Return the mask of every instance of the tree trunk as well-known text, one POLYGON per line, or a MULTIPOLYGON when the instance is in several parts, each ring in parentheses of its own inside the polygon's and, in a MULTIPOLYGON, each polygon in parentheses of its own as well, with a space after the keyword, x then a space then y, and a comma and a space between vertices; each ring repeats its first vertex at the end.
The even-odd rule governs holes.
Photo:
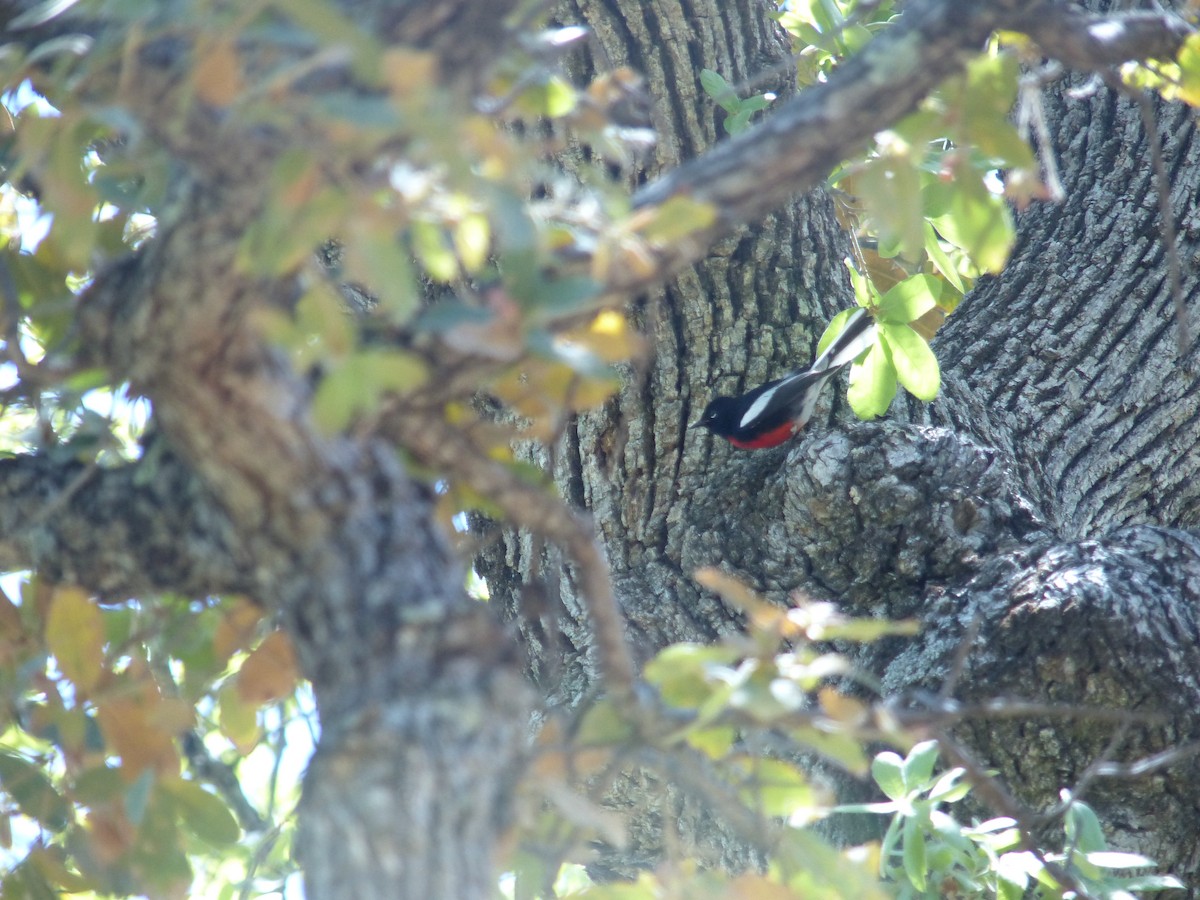
MULTIPOLYGON (((1004 723, 973 717, 956 732, 1034 808, 1048 808, 1100 757, 1132 761, 1191 740, 1197 731, 1196 540, 1178 529, 1194 526, 1198 512, 1200 423, 1195 343, 1181 360, 1150 154, 1137 105, 1096 84, 1074 97, 1060 81, 1042 91, 1066 201, 1035 204, 1018 215, 1018 240, 1011 264, 1000 277, 983 279, 934 342, 946 386, 933 405, 895 403, 888 423, 827 425, 820 416, 790 448, 744 454, 685 426, 713 395, 736 393, 806 363, 822 321, 851 302, 841 263, 847 248, 822 194, 811 195, 680 278, 644 308, 655 356, 603 413, 579 417, 555 453, 555 478, 568 497, 594 511, 632 637, 643 657, 672 640, 709 640, 738 626, 738 616, 689 577, 697 567, 718 564, 781 603, 797 588, 861 612, 923 620, 923 635, 907 644, 892 640, 861 654, 860 663, 883 676, 889 693, 941 687, 974 619, 980 629, 953 694, 965 700, 1018 697, 1165 715, 1164 725, 1112 724, 1112 718, 1042 716, 1004 723)), ((580 4, 611 62, 631 61, 648 73, 661 137, 660 166, 720 138, 689 73, 708 65, 735 82, 771 65, 782 47, 757 4, 712 4, 691 10, 687 40, 678 39, 681 11, 671 3, 580 4)), ((1184 878, 1197 873, 1196 765, 1186 759, 1147 778, 1088 784, 1087 799, 1098 806, 1118 845, 1147 853, 1184 878)), ((1196 254, 1197 148, 1190 110, 1157 108, 1183 261, 1196 254)), ((576 652, 588 643, 568 574, 559 579, 564 644, 528 634, 536 670, 564 678, 553 687, 566 703, 581 696, 592 676, 576 652)), ((531 567, 531 545, 512 534, 482 562, 494 594, 514 610, 533 571, 558 571, 552 558, 531 567)), ((1196 273, 1185 264, 1184 297, 1195 295, 1196 273)), ((653 857, 654 847, 642 845, 629 855, 653 857)))

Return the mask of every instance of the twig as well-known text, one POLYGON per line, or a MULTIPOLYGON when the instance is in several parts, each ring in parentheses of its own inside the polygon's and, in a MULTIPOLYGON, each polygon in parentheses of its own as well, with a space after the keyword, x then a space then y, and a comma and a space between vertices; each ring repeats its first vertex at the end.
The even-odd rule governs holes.
POLYGON ((1036 825, 1032 820, 1029 811, 1007 791, 1001 783, 981 766, 943 730, 938 729, 933 735, 938 742, 940 750, 950 764, 963 769, 967 780, 980 798, 993 810, 1016 821, 1019 843, 1022 849, 1032 854, 1061 887, 1074 891, 1077 898, 1089 898, 1093 897, 1073 875, 1057 863, 1050 861, 1040 849, 1034 837, 1036 825))
POLYGON ((1019 86, 1021 100, 1018 109, 1018 130, 1021 138, 1030 143, 1030 131, 1043 168, 1046 188, 1052 202, 1062 202, 1066 195, 1059 174, 1056 155, 1047 124, 1040 89, 1064 76, 1065 70, 1058 62, 1051 62, 1035 72, 1024 76, 1020 79, 1019 86))
POLYGON ((973 644, 978 636, 983 622, 983 614, 977 610, 956 650, 952 661, 950 670, 938 694, 939 699, 944 702, 951 698, 962 675, 973 644))
POLYGON ((589 521, 545 488, 527 483, 513 469, 489 457, 485 450, 472 443, 469 435, 447 423, 438 410, 420 411, 405 409, 401 413, 381 416, 381 428, 425 465, 448 472, 497 505, 511 524, 526 529, 560 546, 577 570, 583 600, 593 627, 600 669, 611 698, 627 712, 635 709, 636 668, 624 637, 623 622, 612 587, 606 559, 589 521))

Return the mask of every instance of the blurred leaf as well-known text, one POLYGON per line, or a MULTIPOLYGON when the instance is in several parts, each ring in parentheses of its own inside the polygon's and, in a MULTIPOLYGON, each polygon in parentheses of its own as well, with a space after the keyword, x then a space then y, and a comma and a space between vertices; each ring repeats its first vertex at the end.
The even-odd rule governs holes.
POLYGON ((1088 805, 1075 800, 1067 809, 1064 826, 1068 842, 1084 854, 1088 854, 1106 850, 1107 846, 1100 823, 1094 811, 1088 805))
POLYGON ((66 828, 70 821, 71 810, 69 804, 39 767, 18 755, 0 751, 0 788, 13 799, 23 814, 33 819, 51 831, 58 832, 66 828))
POLYGON ((347 60, 352 62, 355 74, 371 80, 380 64, 382 48, 378 41, 366 32, 356 26, 353 19, 344 15, 335 5, 325 0, 273 0, 272 4, 280 14, 287 17, 316 36, 324 46, 343 46, 351 51, 347 56, 347 60))
POLYGON ((668 245, 696 232, 704 230, 716 222, 717 210, 712 204, 698 201, 678 194, 649 212, 636 214, 630 224, 631 228, 639 233, 648 241, 662 245, 668 245))
POLYGON ((263 608, 244 599, 238 598, 222 612, 213 637, 213 649, 216 659, 223 664, 237 651, 248 647, 264 614, 263 608))
POLYGON ((164 702, 157 685, 142 663, 133 664, 114 679, 104 692, 95 697, 97 719, 107 744, 122 759, 122 769, 131 780, 148 768, 162 774, 175 774, 179 771, 180 759, 174 738, 190 725, 191 707, 180 701, 164 702))
POLYGON ((947 213, 932 218, 932 223, 947 240, 966 251, 971 260, 983 271, 995 274, 1002 270, 1007 261, 1015 236, 1011 213, 1003 199, 989 192, 981 181, 967 179, 956 183, 956 189, 950 192, 947 213))
POLYGON ((657 654, 645 667, 644 676, 648 682, 658 687, 664 701, 678 707, 696 707, 712 695, 714 688, 708 677, 709 667, 730 665, 737 660, 737 653, 730 648, 687 643, 680 643, 669 646, 657 654))
POLYGON ((607 745, 625 742, 633 735, 632 725, 625 719, 610 701, 600 700, 591 705, 584 714, 578 728, 575 738, 576 743, 583 746, 594 745, 607 745))
POLYGON ((418 388, 425 380, 428 374, 424 364, 419 357, 400 350, 373 349, 356 353, 338 364, 320 382, 313 400, 312 413, 317 426, 328 435, 345 430, 357 416, 375 411, 385 393, 405 393, 418 388))
POLYGON ((221 733, 233 743, 240 754, 247 755, 257 746, 261 733, 258 722, 257 706, 246 702, 233 681, 228 681, 218 692, 218 722, 221 733))
POLYGON ((1200 106, 1200 33, 1193 32, 1186 39, 1177 56, 1180 73, 1178 95, 1180 99, 1192 106, 1200 106))
POLYGON ((197 96, 205 103, 215 106, 224 107, 229 105, 240 95, 244 88, 241 73, 241 63, 233 40, 225 37, 203 42, 196 49, 192 74, 197 96))
POLYGON ((865 775, 869 769, 868 756, 860 741, 851 734, 837 731, 826 731, 811 727, 798 727, 789 732, 795 741, 811 748, 827 760, 834 763, 846 771, 857 776, 865 775))
POLYGON ((688 745, 703 753, 711 759, 722 759, 727 755, 735 744, 739 736, 739 730, 731 726, 712 727, 689 729, 686 738, 688 745))
POLYGON ((893 892, 887 891, 879 884, 869 860, 855 862, 823 840, 813 830, 791 828, 781 831, 771 863, 771 872, 795 892, 795 896, 804 900, 883 900, 893 896, 893 892))
MULTIPOLYGON (((389 320, 396 324, 407 322, 419 308, 420 295, 415 274, 405 247, 396 240, 387 228, 361 221, 353 230, 345 246, 345 263, 348 275, 353 279, 360 280, 367 289, 378 298, 382 309, 387 312, 389 320)), ((353 327, 342 310, 342 318, 347 321, 346 328, 353 327)))
POLYGON ((921 180, 909 147, 895 132, 885 132, 876 139, 882 142, 879 156, 867 162, 855 180, 854 190, 864 204, 873 222, 878 225, 880 239, 897 241, 902 255, 909 260, 918 260, 923 244, 923 219, 920 198, 921 180))
POLYGON ((1011 168, 1032 168, 1034 164, 1032 151, 1026 142, 1020 138, 1012 122, 1011 112, 1017 96, 1020 65, 1016 53, 1004 52, 995 55, 981 54, 969 61, 964 79, 952 81, 946 91, 946 103, 959 109, 956 144, 976 147, 989 157, 989 167, 995 164, 1011 168))
POLYGON ((420 95, 428 91, 437 81, 438 57, 436 53, 417 50, 411 47, 393 47, 386 48, 383 54, 383 71, 385 79, 393 95, 402 99, 420 95))
POLYGON ((465 215, 458 223, 453 230, 453 241, 460 260, 468 273, 478 272, 486 262, 490 251, 491 233, 490 224, 486 216, 478 213, 465 215))
POLYGON ((194 782, 180 778, 171 778, 160 781, 159 788, 172 798, 183 825, 187 830, 209 844, 222 847, 236 842, 240 836, 240 828, 231 812, 223 801, 194 782))
POLYGON ((791 816, 799 811, 812 810, 816 805, 813 789, 806 775, 794 765, 780 760, 743 757, 730 762, 745 775, 745 780, 741 787, 742 800, 749 806, 768 816, 791 816))
POLYGON ((100 611, 81 588, 63 587, 55 590, 46 625, 46 648, 54 655, 63 674, 73 682, 83 696, 93 692, 103 673, 104 653, 104 624, 100 611))
POLYGON ((419 261, 427 273, 435 280, 441 282, 450 282, 460 275, 458 262, 440 225, 427 221, 415 221, 411 227, 413 249, 419 261))
MULTIPOLYGON (((42 846, 31 850, 27 859, 28 863, 35 867, 48 884, 58 889, 55 895, 81 893, 93 888, 92 883, 86 878, 68 868, 66 862, 66 851, 60 846, 42 846)), ((4 891, 5 900, 7 900, 8 892, 4 891)))
POLYGON ((267 635, 243 663, 236 677, 237 688, 243 700, 252 705, 261 705, 290 696, 296 688, 299 678, 298 669, 290 640, 284 632, 277 630, 267 635))

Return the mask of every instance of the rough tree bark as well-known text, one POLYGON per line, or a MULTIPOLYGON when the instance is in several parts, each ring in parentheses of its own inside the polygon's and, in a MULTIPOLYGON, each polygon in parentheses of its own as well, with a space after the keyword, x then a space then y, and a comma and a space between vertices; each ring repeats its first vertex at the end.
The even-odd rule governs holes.
MULTIPOLYGON (((710 397, 747 388, 807 360, 819 323, 849 302, 839 260, 847 251, 820 192, 779 214, 778 225, 750 232, 647 303, 655 358, 603 413, 582 417, 563 440, 554 475, 567 495, 594 511, 631 631, 643 656, 669 641, 709 639, 737 626, 737 615, 688 578, 700 566, 718 564, 782 603, 796 589, 885 617, 919 616, 926 630, 911 643, 887 642, 858 661, 883 677, 890 694, 941 688, 973 620, 980 629, 954 694, 965 701, 1010 696, 1165 715, 1166 724, 1113 727, 1111 719, 1036 717, 1015 723, 973 718, 956 732, 1035 809, 1047 808, 1098 759, 1135 760, 1196 739, 1198 540, 1184 530, 1196 525, 1200 427, 1196 344, 1181 360, 1150 154, 1138 105, 1098 82, 1053 82, 1042 93, 1067 196, 1061 204, 1037 203, 1018 215, 1018 243, 1009 269, 976 289, 934 342, 946 378, 943 394, 925 409, 897 404, 886 423, 814 427, 791 448, 745 455, 682 427, 710 397), (627 428, 629 441, 613 447, 611 434, 627 428)), ((777 47, 755 3, 690 5, 687 47, 661 39, 678 31, 681 7, 667 3, 579 4, 611 61, 631 61, 650 73, 668 164, 676 147, 706 147, 718 134, 712 123, 695 115, 695 81, 678 77, 680 53, 692 71, 707 65, 737 82, 772 64, 777 47)), ((1141 781, 1101 779, 1087 790, 1121 847, 1145 852, 1187 880, 1198 871, 1197 765, 1187 757, 1141 781)), ((1195 295, 1197 147, 1190 110, 1156 106, 1184 263, 1184 297, 1195 295)), ((557 689, 566 702, 582 694, 591 676, 575 655, 587 634, 568 616, 566 651, 533 640, 537 666, 564 679, 557 689)), ((513 604, 530 565, 530 545, 512 537, 484 563, 498 596, 513 604)), ((653 857, 657 831, 644 829, 628 858, 653 857)), ((569 576, 562 581, 565 606, 575 610, 569 576)))
MULTIPOLYGON (((824 196, 812 196, 746 232, 732 226, 784 204, 771 183, 714 177, 711 199, 729 207, 712 233, 724 237, 712 257, 641 308, 658 354, 607 411, 574 424, 556 458, 566 497, 592 510, 640 653, 675 639, 708 639, 738 624, 729 610, 688 580, 696 565, 720 563, 781 601, 797 586, 889 615, 920 613, 932 624, 920 641, 898 653, 886 676, 894 687, 936 682, 975 608, 982 612, 985 646, 972 655, 959 694, 1013 684, 1031 694, 1056 672, 1055 697, 1174 706, 1172 728, 1138 737, 1147 749, 1185 738, 1193 728, 1189 597, 1196 592, 1196 547, 1188 534, 1145 527, 1194 525, 1196 428, 1191 375, 1170 356, 1171 327, 1137 118, 1113 108, 1114 136, 1062 117, 1062 135, 1087 137, 1089 153, 1067 181, 1078 200, 1025 214, 1016 268, 975 295, 939 341, 949 387, 930 415, 945 427, 856 425, 772 453, 740 455, 683 429, 710 394, 743 388, 808 357, 821 322, 849 299, 841 264, 846 248, 824 196), (1064 301, 1045 298, 1047 246, 1055 250, 1064 301), (1093 272, 1091 263, 1127 260, 1137 245, 1139 263, 1093 272), (1095 310, 1112 311, 1108 332, 1095 310)), ((119 63, 87 87, 103 102, 113 90, 180 171, 152 242, 98 274, 79 302, 83 358, 150 397, 167 451, 113 472, 88 472, 46 459, 0 463, 0 561, 11 567, 37 566, 115 596, 162 588, 194 593, 245 589, 281 614, 318 696, 323 737, 306 781, 301 853, 312 897, 491 895, 491 857, 525 753, 531 700, 511 639, 489 609, 466 600, 452 552, 433 524, 432 499, 398 464, 387 431, 329 438, 306 415, 312 386, 248 323, 252 309, 294 300, 296 280, 252 278, 235 265, 236 246, 260 207, 270 165, 306 125, 251 127, 194 103, 185 75, 191 49, 175 34, 138 45, 103 33, 104 22, 72 21, 69 26, 113 41, 119 63), (187 536, 172 548, 142 538, 146 531, 187 536)), ((709 64, 735 83, 784 58, 786 48, 758 3, 579 2, 575 11, 595 28, 596 58, 644 70, 657 94, 662 168, 699 153, 717 139, 717 123, 696 104, 693 73, 709 64)), ((814 133, 771 129, 764 159, 790 139, 806 148, 785 184, 812 183, 853 145, 905 109, 1008 11, 1055 10, 1030 0, 977 4, 913 0, 909 7, 941 54, 922 62, 885 105, 878 56, 855 63, 819 97, 839 99, 852 126, 834 141, 833 105, 790 107, 814 133), (882 105, 861 110, 847 99, 866 93, 882 105)), ((358 1, 341 4, 371 34, 442 53, 444 80, 468 92, 472 66, 487 60, 505 3, 422 4, 358 1)), ((1111 819, 1131 822, 1126 835, 1186 874, 1195 861, 1165 844, 1170 831, 1137 827, 1148 802, 1163 801, 1177 840, 1187 830, 1188 773, 1171 769, 1155 795, 1124 792, 1104 800, 1111 819)), ((559 580, 568 648, 543 647, 540 672, 562 678, 561 698, 571 702, 590 686, 589 636, 567 571, 559 580)), ((1054 764, 1020 771, 1035 794, 1072 780, 1095 749, 1088 730, 1058 746, 1040 739, 1027 758, 1054 764)), ((512 539, 489 571, 497 600, 514 608, 533 555, 528 541, 512 539)), ((1169 134, 1178 209, 1193 192, 1189 124, 1169 134)), ((1000 732, 972 724, 972 743, 998 766, 1000 732)), ((695 177, 685 166, 640 197, 648 205, 695 177)), ((719 176, 753 135, 710 157, 719 176)), ((691 262, 704 250, 704 233, 663 265, 691 262)), ((39 4, 0 2, 0 24, 39 4)), ((60 27, 53 17, 30 26, 41 41, 60 27)), ((1100 109, 1111 102, 1103 91, 1072 111, 1100 109)), ((659 849, 652 828, 642 836, 645 861, 659 849)))

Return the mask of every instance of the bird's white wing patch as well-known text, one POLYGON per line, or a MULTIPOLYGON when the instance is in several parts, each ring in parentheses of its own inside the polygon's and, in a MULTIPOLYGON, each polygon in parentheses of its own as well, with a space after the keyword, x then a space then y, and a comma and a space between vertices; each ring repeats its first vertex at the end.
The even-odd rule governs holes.
POLYGON ((805 373, 799 373, 783 380, 759 396, 747 410, 740 421, 738 427, 743 428, 753 421, 765 411, 779 390, 805 373))

